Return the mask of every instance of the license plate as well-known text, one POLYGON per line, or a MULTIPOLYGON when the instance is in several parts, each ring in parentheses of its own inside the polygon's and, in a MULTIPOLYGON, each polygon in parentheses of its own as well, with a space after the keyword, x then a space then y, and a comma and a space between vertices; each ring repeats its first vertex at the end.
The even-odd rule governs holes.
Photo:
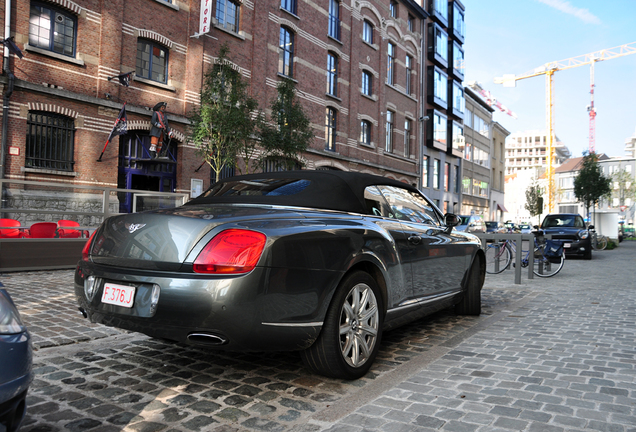
POLYGON ((569 243, 564 243, 564 248, 570 248, 571 246, 571 244, 569 243))
POLYGON ((132 308, 135 294, 135 287, 121 285, 110 283, 105 283, 101 300, 104 303, 116 305, 128 308, 132 308))

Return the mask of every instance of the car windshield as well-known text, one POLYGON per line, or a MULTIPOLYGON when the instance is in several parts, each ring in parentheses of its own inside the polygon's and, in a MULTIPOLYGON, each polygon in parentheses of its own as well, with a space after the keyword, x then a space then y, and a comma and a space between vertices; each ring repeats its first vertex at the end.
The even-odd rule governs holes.
POLYGON ((486 226, 489 228, 496 228, 497 226, 497 222, 485 222, 486 226))
POLYGON ((530 227, 530 225, 526 224, 520 225, 520 228, 523 229, 529 229, 530 227))
POLYGON ((583 220, 580 216, 570 215, 556 215, 546 217, 543 223, 542 227, 546 228, 553 227, 568 227, 583 228, 584 226, 583 220))

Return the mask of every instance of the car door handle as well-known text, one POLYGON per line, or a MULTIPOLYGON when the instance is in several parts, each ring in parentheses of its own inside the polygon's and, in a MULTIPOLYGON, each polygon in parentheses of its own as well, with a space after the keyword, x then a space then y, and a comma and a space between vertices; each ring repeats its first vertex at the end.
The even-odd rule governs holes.
POLYGON ((408 241, 413 244, 418 244, 421 242, 422 238, 422 237, 416 234, 412 234, 408 236, 408 241))

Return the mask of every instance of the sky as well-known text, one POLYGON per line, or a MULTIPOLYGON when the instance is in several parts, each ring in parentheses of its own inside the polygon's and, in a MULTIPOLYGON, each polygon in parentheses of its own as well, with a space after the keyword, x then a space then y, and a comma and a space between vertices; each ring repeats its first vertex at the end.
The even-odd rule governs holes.
MULTIPOLYGON (((559 61, 628 44, 633 54, 595 63, 594 105, 596 113, 596 130, 595 151, 614 157, 625 156, 625 141, 636 134, 636 0, 461 0, 465 7, 465 66, 464 85, 476 80, 502 104, 516 114, 516 119, 498 110, 493 113, 493 118, 511 133, 532 130, 546 130, 546 77, 542 75, 518 81, 513 89, 494 83, 494 78, 507 74, 522 75, 549 62, 559 61)), ((589 147, 589 116, 587 108, 590 104, 590 65, 555 72, 553 76, 554 112, 553 118, 555 135, 570 149, 573 157, 580 157, 589 147)))

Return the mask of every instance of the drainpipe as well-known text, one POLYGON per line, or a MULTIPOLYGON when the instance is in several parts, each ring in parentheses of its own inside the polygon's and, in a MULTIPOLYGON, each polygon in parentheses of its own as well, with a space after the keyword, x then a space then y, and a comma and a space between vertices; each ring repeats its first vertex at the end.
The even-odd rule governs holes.
MULTIPOLYGON (((13 92, 13 89, 15 77, 9 69, 9 52, 8 47, 4 46, 3 67, 3 72, 6 73, 9 79, 7 91, 3 94, 3 107, 2 130, 2 134, 0 146, 0 179, 5 179, 5 161, 7 144, 8 130, 9 100, 13 92)), ((10 36, 11 6, 11 0, 5 0, 5 30, 4 39, 8 39, 10 36)))

